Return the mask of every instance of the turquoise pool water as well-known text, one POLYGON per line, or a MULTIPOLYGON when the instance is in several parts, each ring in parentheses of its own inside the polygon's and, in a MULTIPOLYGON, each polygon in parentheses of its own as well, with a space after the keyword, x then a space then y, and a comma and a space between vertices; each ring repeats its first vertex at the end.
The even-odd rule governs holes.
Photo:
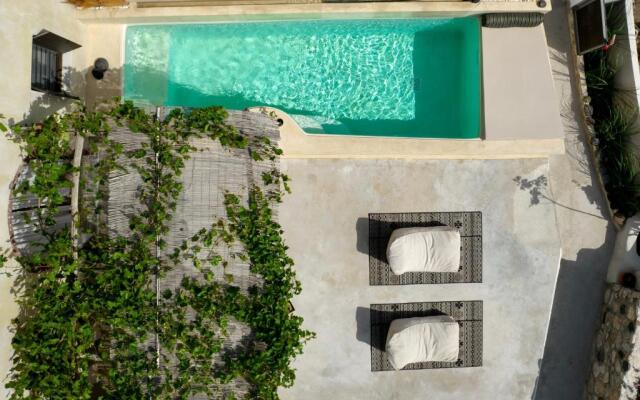
POLYGON ((457 18, 453 19, 341 20, 233 23, 196 25, 145 25, 128 27, 126 35, 124 97, 158 105, 200 107, 210 105, 221 105, 231 109, 242 109, 253 106, 268 105, 287 111, 308 133, 411 137, 454 138, 479 138, 481 124, 480 27, 478 18, 457 18))

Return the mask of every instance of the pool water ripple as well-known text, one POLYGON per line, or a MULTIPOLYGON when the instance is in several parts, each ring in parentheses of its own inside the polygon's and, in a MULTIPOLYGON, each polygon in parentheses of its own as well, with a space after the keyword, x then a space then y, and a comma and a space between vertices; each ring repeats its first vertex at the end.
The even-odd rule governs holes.
POLYGON ((279 22, 131 26, 127 28, 125 66, 125 97, 160 105, 190 106, 194 107, 216 104, 235 109, 261 105, 277 107, 291 114, 308 133, 318 133, 428 137, 478 138, 480 123, 480 73, 479 24, 477 18, 449 19, 361 20, 334 20, 279 22))

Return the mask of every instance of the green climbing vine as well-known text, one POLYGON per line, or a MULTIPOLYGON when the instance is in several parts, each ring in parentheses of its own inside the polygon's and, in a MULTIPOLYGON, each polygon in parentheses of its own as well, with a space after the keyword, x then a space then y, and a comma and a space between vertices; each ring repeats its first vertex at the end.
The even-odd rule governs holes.
POLYGON ((303 343, 300 338, 311 338, 313 333, 301 329, 302 318, 291 315, 290 299, 301 291, 301 284, 296 280, 292 259, 287 256, 287 249, 282 238, 282 229, 273 218, 269 200, 256 186, 250 192, 248 206, 244 206, 235 194, 227 194, 225 198, 227 213, 230 223, 229 229, 243 244, 246 249, 253 271, 264 278, 264 285, 250 294, 249 299, 250 305, 240 317, 252 327, 256 336, 256 340, 265 344, 265 350, 256 350, 242 355, 228 364, 229 374, 241 374, 257 385, 257 398, 276 399, 278 386, 288 387, 292 385, 296 375, 289 365, 289 360, 302 352, 303 343))
MULTIPOLYGON (((170 248, 166 240, 182 188, 180 177, 190 153, 198 150, 190 139, 206 136, 229 148, 246 149, 256 161, 275 160, 283 152, 266 137, 248 137, 226 122, 227 112, 218 106, 184 112, 178 108, 159 121, 125 101, 104 112, 88 112, 82 108, 67 114, 49 116, 42 124, 11 128, 11 138, 18 143, 33 178, 20 183, 13 195, 34 200, 39 206, 24 221, 33 224, 44 239, 17 257, 22 293, 18 300, 22 312, 14 321, 13 367, 6 386, 13 390, 11 399, 106 399, 187 398, 197 394, 217 398, 236 398, 227 385, 236 379, 248 383, 248 398, 278 399, 277 388, 292 385, 296 374, 290 364, 313 334, 302 328, 302 318, 293 315, 289 302, 301 289, 271 207, 289 190, 288 177, 275 168, 261 174, 264 191, 257 185, 250 187, 247 200, 236 193, 225 193, 226 218, 218 219, 175 248, 170 248), (137 193, 138 212, 129 217, 128 232, 110 233, 104 218, 110 174, 117 170, 134 170, 143 182, 137 193), (74 238, 69 229, 55 225, 75 170, 72 164, 72 136, 84 136, 90 153, 100 155, 95 165, 81 167, 81 189, 92 196, 83 196, 79 219, 82 244, 74 253, 74 238), (156 294, 153 282, 186 261, 192 263, 202 276, 185 277, 177 288, 156 294), (241 290, 225 270, 233 258, 247 263, 259 281, 246 291, 241 290), (247 325, 252 333, 252 342, 230 349, 224 346, 231 320, 247 325), (109 134, 122 125, 141 137, 139 148, 127 149, 109 134), (214 279, 222 273, 224 280, 214 279)), ((0 267, 7 262, 6 257, 0 255, 0 267)))

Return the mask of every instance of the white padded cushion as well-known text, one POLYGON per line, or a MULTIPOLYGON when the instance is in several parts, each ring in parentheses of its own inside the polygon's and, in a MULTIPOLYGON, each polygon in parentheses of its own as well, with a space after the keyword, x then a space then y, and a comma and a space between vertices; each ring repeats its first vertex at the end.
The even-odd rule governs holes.
POLYGON ((392 321, 387 335, 386 350, 388 359, 393 368, 398 370, 411 363, 435 361, 446 362, 457 362, 459 351, 459 325, 450 315, 399 319, 392 321))
POLYGON ((461 243, 460 234, 457 229, 447 226, 402 228, 393 231, 387 246, 387 259, 391 270, 398 275, 408 272, 458 272, 460 265, 460 247, 461 243))

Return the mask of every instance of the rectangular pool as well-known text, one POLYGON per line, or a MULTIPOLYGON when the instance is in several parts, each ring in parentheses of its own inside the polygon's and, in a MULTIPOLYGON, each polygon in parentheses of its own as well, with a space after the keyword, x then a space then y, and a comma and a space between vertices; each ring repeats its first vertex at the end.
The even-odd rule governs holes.
POLYGON ((479 138, 481 123, 481 78, 480 25, 478 17, 447 19, 337 20, 129 26, 126 35, 124 86, 124 97, 158 105, 197 107, 219 104, 231 110, 266 105, 278 108, 292 116, 307 133, 405 137, 449 138, 479 138))

